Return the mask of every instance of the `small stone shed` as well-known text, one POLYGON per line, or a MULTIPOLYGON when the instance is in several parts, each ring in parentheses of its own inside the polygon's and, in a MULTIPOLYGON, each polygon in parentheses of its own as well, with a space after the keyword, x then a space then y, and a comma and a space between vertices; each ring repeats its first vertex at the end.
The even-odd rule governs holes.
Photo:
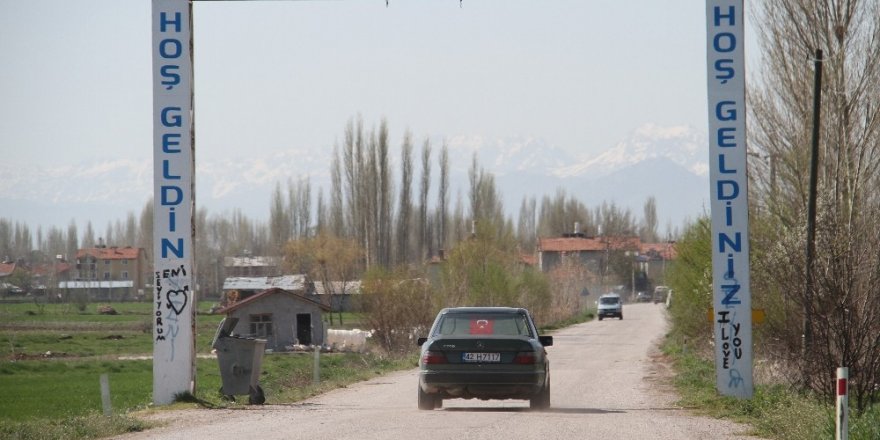
POLYGON ((301 294, 277 288, 271 288, 218 310, 217 313, 240 319, 232 332, 236 335, 261 338, 267 340, 266 348, 278 351, 290 351, 295 344, 308 345, 322 345, 324 341, 323 313, 330 311, 329 307, 301 294))

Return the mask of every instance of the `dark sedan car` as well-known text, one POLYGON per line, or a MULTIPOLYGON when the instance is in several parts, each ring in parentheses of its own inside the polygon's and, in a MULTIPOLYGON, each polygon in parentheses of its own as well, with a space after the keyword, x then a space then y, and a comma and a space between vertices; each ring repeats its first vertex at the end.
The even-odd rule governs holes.
POLYGON ((421 348, 418 394, 418 407, 424 411, 441 407, 443 399, 455 398, 502 399, 529 399, 531 408, 544 409, 550 407, 550 385, 549 362, 544 347, 553 345, 552 336, 538 336, 537 330, 529 312, 521 308, 491 307, 444 308, 436 317, 428 338, 419 338, 418 342, 421 348))

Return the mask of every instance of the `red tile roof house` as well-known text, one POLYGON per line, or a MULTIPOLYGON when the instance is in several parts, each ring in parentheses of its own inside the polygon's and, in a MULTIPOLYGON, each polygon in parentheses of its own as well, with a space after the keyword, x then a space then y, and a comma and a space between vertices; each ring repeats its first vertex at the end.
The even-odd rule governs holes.
POLYGON ((573 237, 549 238, 540 238, 538 245, 538 267, 544 272, 549 272, 562 263, 563 259, 573 258, 595 274, 600 273, 608 258, 608 253, 620 251, 629 252, 636 252, 640 250, 641 242, 638 237, 599 237, 571 236, 573 237))
POLYGON ((649 279, 654 280, 665 280, 665 275, 671 261, 675 260, 677 256, 676 244, 673 240, 669 242, 655 243, 642 243, 640 253, 640 255, 645 257, 646 262, 646 266, 645 270, 649 279))
POLYGON ((117 301, 142 299, 148 293, 149 267, 146 258, 146 254, 143 248, 123 247, 97 247, 79 249, 76 254, 72 281, 62 282, 59 287, 70 290, 77 289, 86 289, 92 299, 117 301))
POLYGON ((655 243, 642 243, 639 237, 589 237, 578 234, 572 236, 539 239, 538 248, 538 265, 542 271, 548 272, 559 266, 563 260, 573 259, 593 274, 601 277, 602 269, 607 267, 609 260, 609 254, 616 252, 624 252, 634 257, 639 266, 639 271, 651 282, 660 282, 664 280, 668 262, 676 258, 675 242, 655 243))
POLYGON ((31 272, 34 290, 44 293, 56 293, 61 282, 69 281, 70 279, 73 266, 62 259, 57 259, 50 263, 40 263, 33 266, 31 272))
POLYGON ((16 268, 16 264, 11 262, 9 263, 0 263, 0 280, 7 277, 12 275, 16 268))
POLYGON ((0 263, 0 295, 6 296, 11 295, 20 295, 26 293, 19 287, 9 282, 12 275, 17 270, 23 270, 16 267, 16 263, 12 262, 0 263))

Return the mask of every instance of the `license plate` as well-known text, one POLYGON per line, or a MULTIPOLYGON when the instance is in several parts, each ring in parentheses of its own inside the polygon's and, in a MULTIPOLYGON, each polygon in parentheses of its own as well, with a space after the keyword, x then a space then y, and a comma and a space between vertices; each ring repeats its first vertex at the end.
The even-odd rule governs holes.
POLYGON ((466 352, 462 354, 462 362, 500 362, 500 353, 478 353, 466 352))

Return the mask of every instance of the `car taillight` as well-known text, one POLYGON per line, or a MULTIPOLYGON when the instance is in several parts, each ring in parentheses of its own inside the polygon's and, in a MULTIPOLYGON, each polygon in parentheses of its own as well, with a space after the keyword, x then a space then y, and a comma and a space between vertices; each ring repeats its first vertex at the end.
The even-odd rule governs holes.
POLYGON ((516 364, 520 364, 524 365, 531 364, 536 364, 536 357, 534 352, 519 352, 515 357, 513 363, 516 364))
POLYGON ((442 352, 432 351, 426 351, 422 357, 422 362, 425 364, 443 364, 447 362, 445 356, 442 352))

